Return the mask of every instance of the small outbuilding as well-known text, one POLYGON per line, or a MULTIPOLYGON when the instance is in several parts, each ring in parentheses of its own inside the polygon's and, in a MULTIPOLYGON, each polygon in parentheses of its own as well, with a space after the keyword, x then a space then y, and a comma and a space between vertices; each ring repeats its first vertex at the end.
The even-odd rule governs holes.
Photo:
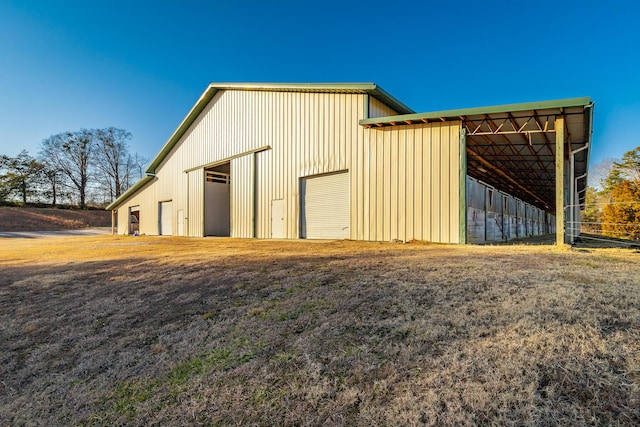
POLYGON ((378 241, 417 240, 447 243, 480 243, 556 233, 559 242, 569 242, 579 234, 580 208, 584 203, 594 106, 589 97, 425 113, 416 113, 374 83, 346 84, 257 84, 211 83, 150 164, 145 177, 107 207, 117 215, 119 234, 177 235, 182 236, 227 236, 243 238, 342 239, 378 241))

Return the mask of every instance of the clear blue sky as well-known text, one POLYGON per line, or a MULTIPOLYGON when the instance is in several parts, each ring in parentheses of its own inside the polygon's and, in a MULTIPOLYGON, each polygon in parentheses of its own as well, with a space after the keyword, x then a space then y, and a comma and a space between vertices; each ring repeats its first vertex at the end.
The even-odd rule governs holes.
POLYGON ((640 1, 424 1, 412 3, 387 1, 352 2, 346 1, 228 1, 63 1, 0 0, 0 154, 16 155, 23 148, 36 155, 41 141, 50 135, 68 130, 114 126, 132 132, 131 150, 153 158, 210 82, 375 82, 418 112, 587 96, 596 102, 592 164, 608 157, 617 157, 640 144, 636 124, 640 118, 640 1))

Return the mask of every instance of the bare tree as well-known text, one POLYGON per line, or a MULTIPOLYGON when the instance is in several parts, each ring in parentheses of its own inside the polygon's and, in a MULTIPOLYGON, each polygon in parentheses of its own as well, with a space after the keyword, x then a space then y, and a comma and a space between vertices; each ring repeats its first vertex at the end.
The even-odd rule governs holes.
POLYGON ((137 153, 132 154, 134 155, 129 155, 127 165, 127 176, 126 189, 132 185, 144 176, 145 172, 145 166, 148 162, 148 159, 144 157, 137 153))
POLYGON ((47 159, 53 168, 58 170, 66 177, 77 192, 79 203, 81 207, 86 207, 87 187, 92 171, 92 159, 94 147, 93 136, 93 132, 82 128, 79 132, 66 132, 54 135, 42 141, 41 146, 41 156, 47 159))
POLYGON ((41 158, 46 167, 43 179, 48 188, 47 195, 52 198, 54 205, 61 194, 60 189, 71 188, 76 193, 81 207, 86 207, 87 201, 100 199, 102 203, 117 198, 142 176, 143 164, 147 161, 137 154, 130 154, 127 143, 131 138, 131 134, 125 130, 112 127, 107 128, 66 132, 50 136, 41 143, 41 158))
POLYGON ((45 189, 43 189, 43 195, 51 200, 52 207, 58 203, 60 196, 64 197, 64 193, 62 190, 65 185, 65 176, 50 162, 46 158, 41 160, 43 167, 41 173, 41 178, 42 184, 45 189))
POLYGON ((112 127, 102 129, 97 129, 92 131, 94 136, 96 152, 96 166, 100 174, 100 181, 108 190, 112 200, 120 196, 127 186, 127 174, 129 170, 129 157, 127 142, 131 138, 131 134, 124 130, 112 127))
POLYGON ((103 191, 109 195, 111 201, 117 198, 142 176, 143 172, 143 167, 146 160, 137 153, 131 154, 128 148, 128 142, 131 138, 131 134, 124 130, 112 127, 108 128, 93 130, 94 140, 96 145, 95 154, 95 162, 98 173, 98 178, 99 184, 103 191))

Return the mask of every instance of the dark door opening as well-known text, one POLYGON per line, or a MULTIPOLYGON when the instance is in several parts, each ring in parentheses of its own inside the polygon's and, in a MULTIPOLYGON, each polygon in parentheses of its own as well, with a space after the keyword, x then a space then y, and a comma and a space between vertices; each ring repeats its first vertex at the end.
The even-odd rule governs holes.
POLYGON ((140 206, 129 207, 129 214, 128 235, 139 235, 140 211, 140 206))
POLYGON ((206 170, 205 171, 204 200, 205 210, 205 236, 230 236, 230 186, 231 180, 230 163, 226 163, 206 170))

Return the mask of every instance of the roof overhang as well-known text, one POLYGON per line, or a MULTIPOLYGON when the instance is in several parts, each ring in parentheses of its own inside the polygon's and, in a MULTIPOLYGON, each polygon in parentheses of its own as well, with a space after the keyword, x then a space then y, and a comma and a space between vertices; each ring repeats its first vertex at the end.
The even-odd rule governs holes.
POLYGON ((370 128, 411 125, 437 122, 460 121, 466 134, 467 174, 547 211, 555 211, 555 119, 562 116, 565 120, 566 161, 574 167, 565 168, 573 175, 579 203, 583 203, 585 197, 593 117, 593 104, 589 97, 537 102, 401 115, 361 120, 359 124, 370 128))
POLYGON ((107 210, 111 210, 116 209, 121 202, 127 199, 135 193, 142 188, 155 177, 152 175, 146 175, 142 178, 138 182, 128 189, 119 197, 105 208, 107 210))
MULTIPOLYGON (((218 91, 229 90, 260 91, 285 92, 328 93, 365 94, 374 97, 400 114, 412 114, 414 111, 374 83, 211 83, 206 89, 159 152, 150 163, 146 170, 146 175, 154 175, 156 170, 184 135, 213 98, 218 91)), ((114 209, 149 181, 143 178, 144 184, 139 182, 124 193, 108 206, 108 210, 114 209)))
POLYGON ((413 110, 384 90, 375 83, 368 82, 366 83, 211 83, 208 89, 223 90, 236 90, 290 92, 325 93, 367 94, 379 100, 401 114, 410 114, 415 113, 413 110))

